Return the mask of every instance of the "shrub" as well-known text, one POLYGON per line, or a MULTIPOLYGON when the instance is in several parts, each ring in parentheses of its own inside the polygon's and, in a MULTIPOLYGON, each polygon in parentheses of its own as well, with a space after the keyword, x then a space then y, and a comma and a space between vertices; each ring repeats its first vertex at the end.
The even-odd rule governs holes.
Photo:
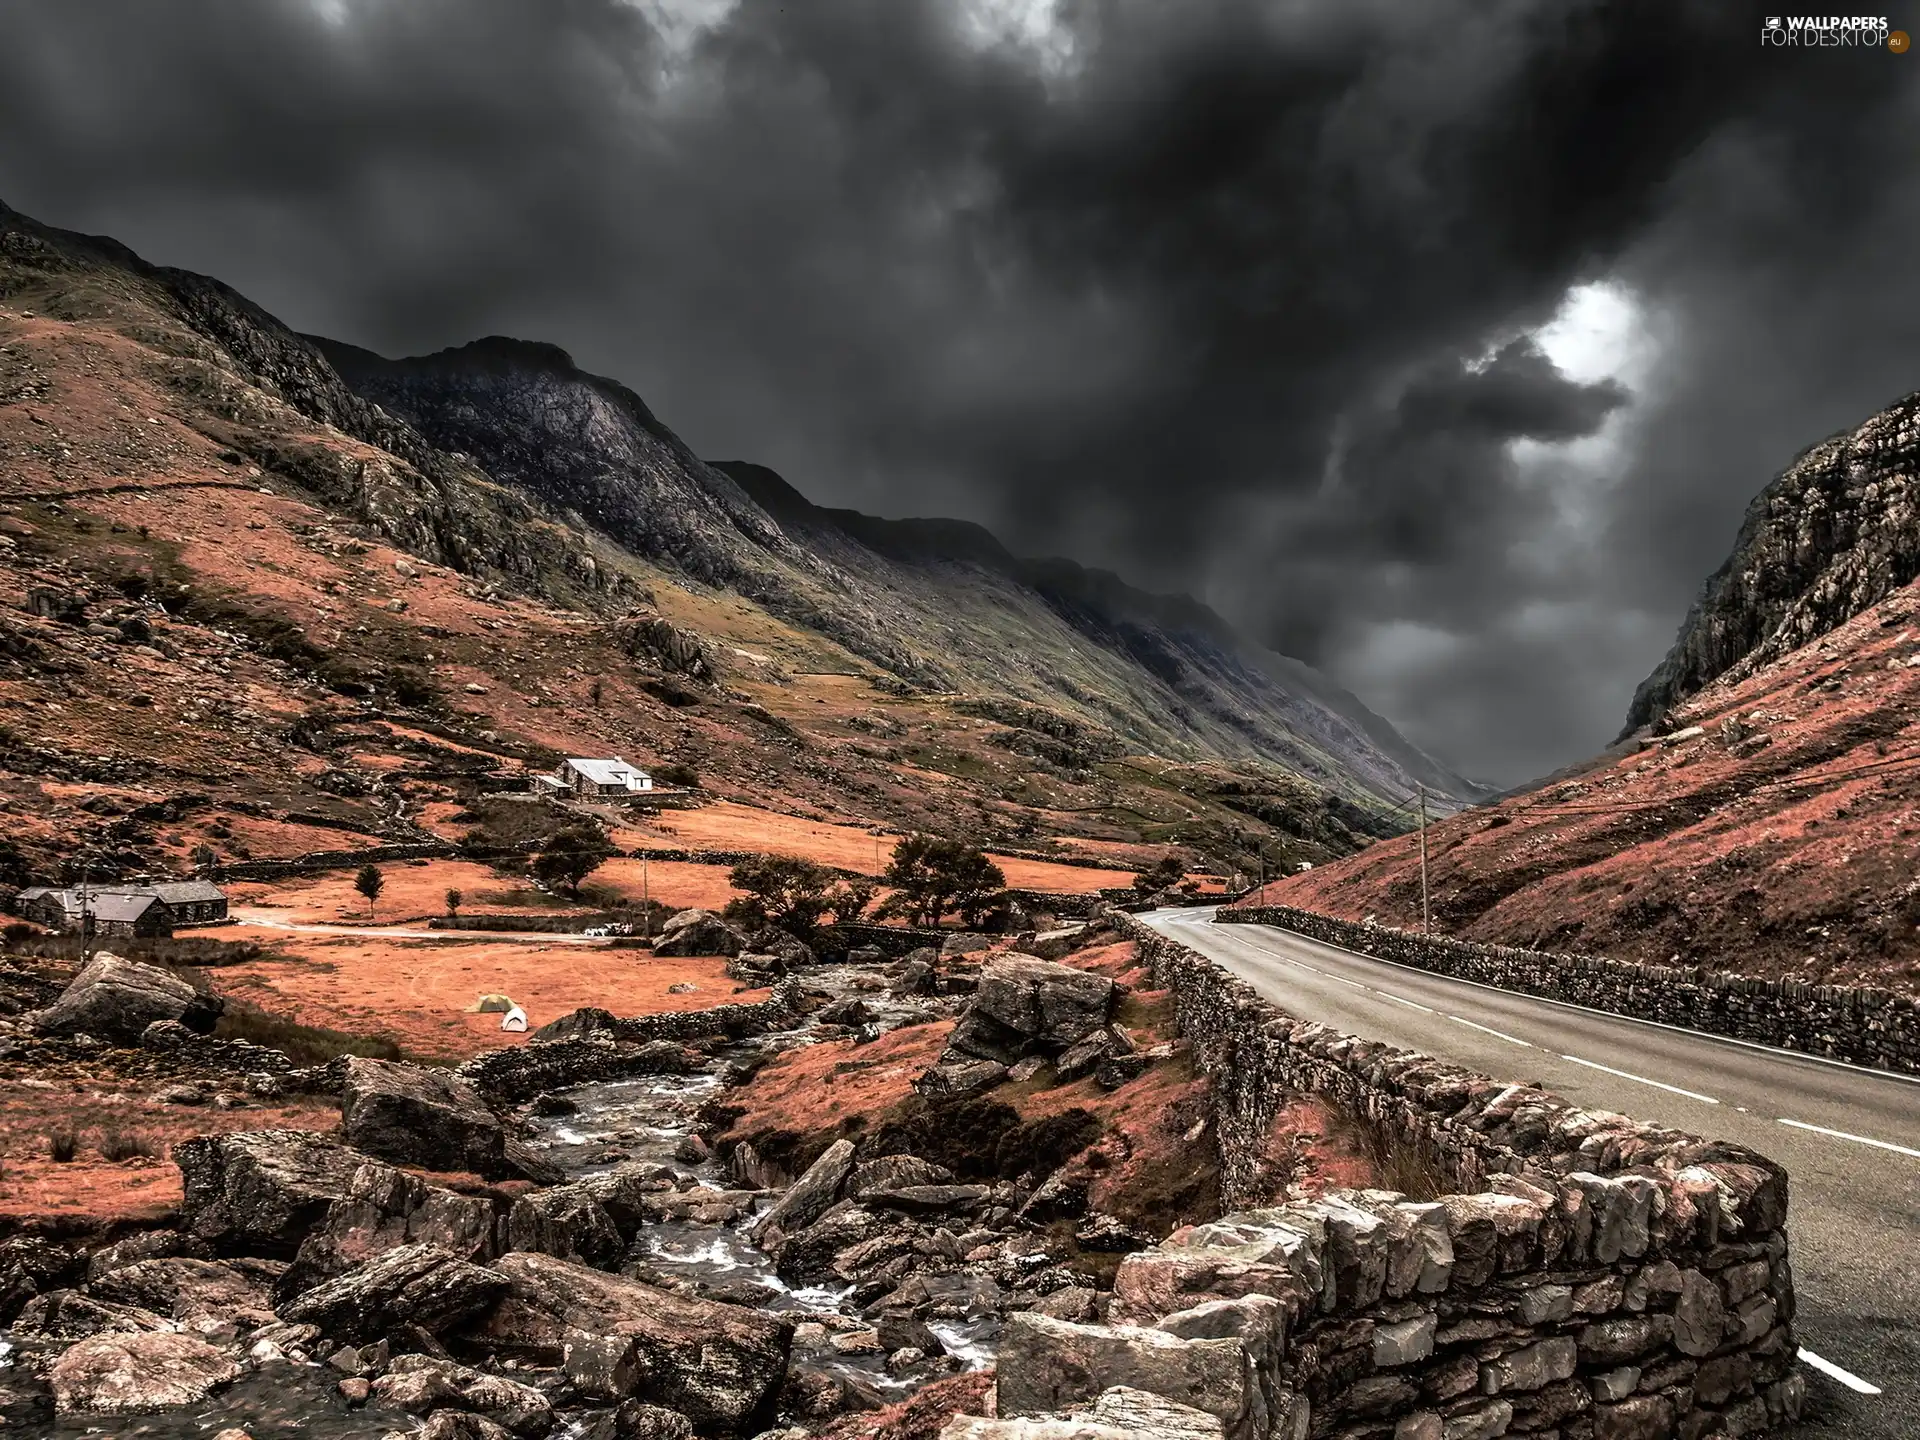
POLYGON ((944 914, 958 910, 963 924, 974 926, 996 905, 1004 901, 1005 874, 980 850, 957 840, 914 833, 902 839, 896 846, 882 882, 896 890, 882 913, 899 914, 922 925, 937 925, 944 914))
POLYGON ((652 772, 654 778, 669 785, 685 788, 693 788, 699 784, 699 773, 692 765, 681 762, 670 762, 659 765, 652 772))
POLYGON ((72 1128, 63 1126, 55 1129, 48 1136, 49 1155, 52 1162, 62 1164, 69 1163, 74 1159, 78 1145, 78 1136, 72 1128))

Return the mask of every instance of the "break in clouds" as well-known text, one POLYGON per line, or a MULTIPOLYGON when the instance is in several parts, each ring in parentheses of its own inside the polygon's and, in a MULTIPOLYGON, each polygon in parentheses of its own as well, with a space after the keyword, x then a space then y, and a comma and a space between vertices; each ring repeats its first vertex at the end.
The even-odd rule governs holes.
POLYGON ((494 332, 552 341, 633 387, 704 455, 763 461, 822 503, 980 519, 1022 553, 1060 553, 1209 600, 1256 638, 1319 666, 1468 774, 1517 782, 1605 744, 1703 579, 1728 552, 1745 502, 1799 450, 1920 384, 1920 309, 1907 283, 1920 60, 1879 51, 1763 49, 1760 12, 1707 0, 1404 0, 227 0, 63 0, 7 8, 0 34, 0 198, 52 224, 113 234, 153 259, 219 275, 295 325, 391 353, 419 353, 494 332))

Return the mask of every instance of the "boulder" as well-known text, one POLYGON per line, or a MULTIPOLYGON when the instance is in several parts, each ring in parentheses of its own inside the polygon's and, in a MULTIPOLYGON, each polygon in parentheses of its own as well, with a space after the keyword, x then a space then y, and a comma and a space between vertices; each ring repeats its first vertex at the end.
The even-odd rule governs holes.
POLYGON ((1069 1046, 1055 1061, 1055 1073, 1061 1082, 1068 1083, 1093 1074, 1111 1057, 1131 1054, 1135 1048, 1130 1038, 1118 1026, 1106 1025, 1092 1030, 1069 1046))
POLYGON ((223 1253, 291 1256, 306 1233, 320 1224, 333 1202, 349 1193, 357 1169, 372 1163, 366 1155, 307 1131, 278 1130, 203 1136, 174 1145, 171 1152, 182 1176, 181 1227, 188 1236, 210 1244, 223 1253))
POLYGON ((943 939, 939 953, 943 958, 978 952, 990 948, 993 943, 992 937, 976 933, 962 932, 949 935, 943 939))
POLYGON ((1228 1437, 1251 1437, 1258 1402, 1247 1351, 1240 1339, 1187 1339, 1160 1331, 1124 1325, 1090 1327, 1021 1311, 1009 1317, 998 1358, 995 1388, 1000 1416, 1042 1415, 1093 1400, 1114 1385, 1140 1390, 1217 1417, 1228 1437))
POLYGON ((697 1299, 544 1255, 517 1251, 495 1262, 494 1270, 507 1287, 479 1325, 470 1328, 464 1339, 544 1364, 562 1364, 581 1394, 608 1401, 637 1399, 681 1412, 700 1430, 743 1430, 766 1413, 784 1375, 792 1338, 792 1325, 755 1310, 697 1299))
POLYGON ((556 1423, 551 1402, 540 1390, 503 1377, 487 1374, 452 1360, 408 1353, 393 1358, 384 1374, 372 1382, 371 1395, 380 1402, 419 1416, 445 1408, 483 1415, 516 1436, 544 1437, 556 1423))
MULTIPOLYGON (((896 995, 904 996, 925 997, 934 995, 938 989, 936 972, 932 963, 925 959, 917 959, 910 956, 898 975, 893 979, 892 988, 896 995)), ((931 955, 931 949, 924 952, 931 955)))
POLYGON ((1082 922, 1039 933, 1026 945, 1027 952, 1045 960, 1058 960, 1079 947, 1083 939, 1089 933, 1089 927, 1082 922))
POLYGON ((47 1340, 72 1342, 103 1333, 130 1333, 168 1329, 168 1319, 145 1308, 99 1300, 73 1289, 48 1291, 31 1299, 20 1311, 11 1328, 17 1333, 47 1340))
POLYGON ((407 1244, 432 1244, 470 1261, 483 1262, 498 1254, 495 1202, 487 1197, 463 1195, 429 1184, 417 1176, 376 1161, 366 1161, 350 1175, 343 1195, 329 1206, 318 1228, 303 1241, 292 1266, 275 1287, 282 1300, 342 1273, 385 1251, 407 1244))
POLYGON ((197 1403, 238 1377, 241 1369, 232 1359, 205 1342, 182 1332, 153 1331, 128 1334, 103 1334, 77 1343, 60 1356, 47 1374, 59 1413, 125 1414, 147 1413, 197 1403))
POLYGON ((1090 1408, 1056 1417, 992 1419, 965 1415, 952 1417, 939 1433, 938 1440, 1221 1440, 1225 1432, 1217 1416, 1144 1391, 1118 1386, 1107 1389, 1090 1408))
POLYGON ((620 1019, 602 1007, 582 1006, 537 1028, 529 1036, 531 1043, 569 1039, 582 1039, 601 1034, 616 1036, 620 1028, 620 1019))
POLYGON ((176 1021, 199 1034, 211 1033, 225 1004, 218 997, 200 994, 189 984, 167 970, 102 952, 80 971, 53 1004, 24 1018, 40 1032, 55 1035, 86 1034, 117 1045, 137 1047, 146 1028, 155 1021, 176 1021))
POLYGON ((256 1324, 272 1321, 271 1285, 280 1267, 254 1268, 261 1262, 241 1262, 248 1270, 219 1262, 177 1256, 143 1260, 115 1269, 90 1282, 89 1291, 94 1298, 150 1310, 180 1321, 207 1314, 252 1319, 256 1324))
POLYGON ((0 1240, 0 1326, 5 1326, 26 1302, 38 1294, 57 1289, 79 1278, 83 1263, 82 1256, 73 1249, 34 1235, 14 1235, 0 1240))
POLYGON ((146 1260, 165 1258, 191 1253, 198 1258, 211 1258, 210 1250, 201 1242, 194 1241, 175 1230, 162 1229, 139 1232, 93 1252, 87 1259, 86 1276, 90 1283, 116 1270, 146 1260))
POLYGON ((954 1174, 944 1167, 916 1156, 901 1154, 885 1156, 862 1162, 854 1166, 842 1193, 857 1200, 874 1191, 895 1190, 910 1186, 947 1184, 954 1180, 954 1174))
POLYGON ((981 971, 978 988, 952 1033, 943 1061, 971 1058, 1010 1064, 1030 1053, 1057 1055, 1109 1021, 1117 991, 1113 981, 1101 975, 1015 952, 989 961, 981 971))
POLYGON ((519 1173, 506 1154, 507 1134, 501 1118, 488 1106, 475 1084, 443 1070, 354 1056, 347 1061, 342 1101, 342 1132, 349 1144, 377 1158, 433 1170, 471 1172, 492 1179, 508 1178, 519 1173))
POLYGON ((487 1417, 462 1410, 444 1409, 432 1414, 413 1440, 513 1440, 510 1432, 487 1417))
POLYGON ((817 963, 817 955, 811 946, 789 932, 774 926, 765 926, 744 937, 749 951, 778 957, 787 968, 804 968, 817 963))
POLYGON ((434 1245, 398 1246, 349 1271, 308 1290, 282 1305, 280 1315, 285 1321, 318 1325, 324 1334, 349 1343, 371 1342, 409 1324, 435 1336, 487 1308, 509 1288, 504 1277, 434 1245))
POLYGON ((949 1050, 939 1063, 925 1071, 915 1083, 916 1089, 925 1096, 952 1098, 973 1094, 996 1086, 1009 1077, 1009 1067, 997 1061, 964 1057, 948 1058, 953 1053, 949 1050))
POLYGON ((626 1248, 620 1231, 606 1209, 598 1202, 591 1187, 575 1184, 541 1190, 515 1199, 507 1218, 507 1248, 518 1251, 535 1251, 601 1268, 617 1266, 626 1248))
POLYGON ((738 956, 748 945, 742 932, 710 912, 702 910, 681 911, 666 921, 660 938, 654 942, 653 952, 656 956, 673 957, 709 956, 738 956))
POLYGON ((767 1248, 777 1247, 779 1237, 801 1230, 812 1224, 836 1202, 853 1169, 855 1145, 843 1138, 831 1145, 760 1220, 755 1233, 767 1248))

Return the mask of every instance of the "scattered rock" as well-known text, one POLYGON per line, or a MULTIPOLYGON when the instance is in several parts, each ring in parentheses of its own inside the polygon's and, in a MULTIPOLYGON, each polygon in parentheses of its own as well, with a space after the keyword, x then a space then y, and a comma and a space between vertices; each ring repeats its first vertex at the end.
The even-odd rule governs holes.
POLYGON ((53 1004, 24 1018, 42 1033, 71 1036, 84 1034, 112 1043, 136 1047, 146 1026, 158 1020, 176 1021, 199 1033, 210 1033, 225 1005, 218 997, 199 993, 185 981, 164 970, 109 953, 101 953, 79 972, 53 1004))

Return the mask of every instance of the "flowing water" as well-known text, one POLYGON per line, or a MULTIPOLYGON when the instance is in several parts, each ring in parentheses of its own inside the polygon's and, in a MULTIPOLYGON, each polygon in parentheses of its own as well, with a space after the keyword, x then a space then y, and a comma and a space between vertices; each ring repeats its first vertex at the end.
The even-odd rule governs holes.
MULTIPOLYGON (((40 1387, 22 1381, 20 1361, 63 1347, 0 1336, 0 1413, 12 1412, 3 1434, 62 1440, 111 1436, 118 1440, 209 1440, 223 1428, 242 1428, 256 1440, 374 1440, 392 1431, 413 1432, 421 1422, 377 1405, 350 1412, 336 1390, 337 1372, 322 1364, 278 1365, 252 1372, 205 1403, 150 1416, 52 1417, 45 1408, 10 1405, 7 1392, 29 1392, 40 1387)), ((730 1188, 723 1170, 714 1162, 691 1164, 678 1158, 700 1107, 723 1083, 715 1074, 639 1078, 585 1086, 567 1092, 578 1110, 566 1116, 535 1118, 531 1142, 574 1178, 636 1160, 671 1167, 681 1178, 680 1187, 730 1188)), ((737 1227, 670 1221, 643 1226, 633 1258, 665 1275, 732 1289, 750 1285, 759 1307, 801 1321, 813 1317, 854 1316, 846 1289, 791 1286, 777 1275, 771 1260, 737 1227)), ((962 1322, 933 1322, 930 1327, 967 1370, 991 1364, 998 1317, 962 1322)), ((889 1398, 902 1397, 921 1381, 899 1381, 885 1374, 880 1357, 844 1357, 829 1353, 804 1356, 804 1362, 854 1379, 889 1398)), ((894 1018, 890 997, 862 993, 882 1025, 894 1018)), ((806 1042, 797 1034, 760 1041, 762 1050, 806 1042)), ((555 1429, 556 1440, 578 1432, 576 1423, 555 1429)))

